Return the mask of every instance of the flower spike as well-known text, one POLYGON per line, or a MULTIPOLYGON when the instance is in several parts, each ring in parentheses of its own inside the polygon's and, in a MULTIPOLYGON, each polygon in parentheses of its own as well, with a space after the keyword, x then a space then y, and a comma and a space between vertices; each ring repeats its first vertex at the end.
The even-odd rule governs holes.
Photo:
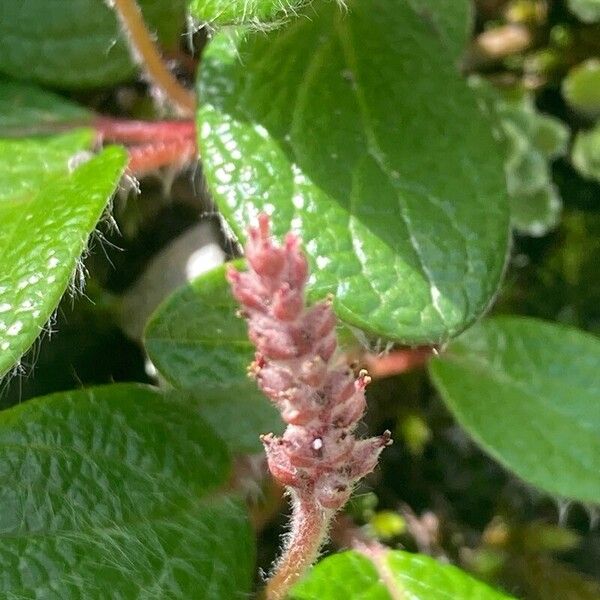
POLYGON ((305 301, 305 289, 308 273, 308 266, 297 236, 289 232, 281 246, 272 239, 269 217, 262 213, 258 218, 258 226, 250 228, 246 248, 249 270, 243 274, 230 267, 228 277, 234 295, 241 304, 241 312, 248 321, 249 336, 258 349, 257 358, 250 369, 261 389, 279 409, 288 427, 281 439, 271 435, 264 438, 270 469, 275 478, 301 496, 315 496, 324 508, 338 510, 346 502, 357 480, 372 470, 382 449, 391 443, 389 435, 369 440, 357 440, 352 433, 366 406, 364 392, 371 379, 365 371, 361 371, 356 379, 350 368, 335 361, 336 337, 331 297, 308 308, 305 301), (336 490, 326 494, 324 490, 336 490))
POLYGON ((364 370, 356 377, 351 369, 336 358, 336 323, 331 296, 309 308, 306 304, 305 289, 308 276, 308 264, 298 237, 292 233, 287 234, 281 246, 272 239, 269 216, 260 214, 257 226, 249 229, 245 251, 249 269, 242 274, 231 266, 227 274, 233 294, 241 306, 240 314, 247 319, 249 337, 257 349, 255 360, 249 368, 249 374, 278 409, 288 426, 281 438, 270 433, 262 436, 270 471, 274 478, 287 488, 293 499, 291 530, 284 552, 266 589, 267 600, 283 599, 288 588, 315 559, 322 544, 332 517, 348 500, 357 481, 373 470, 384 447, 392 443, 389 431, 376 438, 358 439, 353 432, 366 407, 365 390, 371 379, 364 370))

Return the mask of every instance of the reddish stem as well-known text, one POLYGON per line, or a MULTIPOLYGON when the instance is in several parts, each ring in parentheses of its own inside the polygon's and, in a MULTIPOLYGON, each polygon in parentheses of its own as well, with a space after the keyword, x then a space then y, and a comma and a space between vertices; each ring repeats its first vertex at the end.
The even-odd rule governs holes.
POLYGON ((184 138, 180 140, 162 141, 152 144, 147 144, 134 146, 129 149, 129 159, 128 168, 135 176, 141 176, 159 168, 172 165, 182 167, 193 160, 197 153, 194 139, 184 138))
POLYGON ((320 548, 327 533, 327 529, 334 511, 326 510, 319 506, 310 498, 297 498, 294 503, 291 521, 291 529, 287 539, 284 551, 265 589, 265 600, 283 600, 291 588, 317 558, 320 548))
POLYGON ((425 365, 434 353, 434 347, 424 346, 426 347, 408 348, 394 350, 387 354, 381 355, 367 354, 363 357, 368 371, 372 378, 377 379, 388 377, 406 372, 425 365))
POLYGON ((101 143, 107 140, 127 144, 133 144, 129 148, 129 161, 128 168, 135 176, 142 176, 157 169, 171 165, 180 167, 194 160, 197 154, 197 150, 195 138, 195 123, 190 120, 178 120, 147 122, 132 120, 126 120, 103 116, 98 116, 94 122, 98 141, 101 143))
POLYGON ((93 123, 100 141, 106 140, 126 143, 163 142, 183 138, 195 138, 195 123, 191 120, 169 120, 152 122, 120 119, 104 116, 98 116, 93 123))

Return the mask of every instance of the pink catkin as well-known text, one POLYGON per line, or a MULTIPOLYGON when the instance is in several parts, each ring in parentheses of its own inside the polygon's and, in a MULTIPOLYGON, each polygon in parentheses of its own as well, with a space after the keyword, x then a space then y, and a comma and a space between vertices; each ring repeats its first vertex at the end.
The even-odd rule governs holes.
POLYGON ((249 269, 242 273, 230 267, 228 277, 234 295, 242 306, 242 314, 248 321, 249 337, 257 348, 256 357, 249 370, 262 390, 279 409, 288 427, 281 438, 270 434, 262 436, 270 470, 275 479, 290 489, 298 502, 310 502, 326 512, 338 510, 346 503, 356 482, 375 468, 381 450, 391 443, 390 433, 367 439, 357 439, 353 432, 365 409, 365 389, 370 379, 364 370, 355 378, 353 371, 336 359, 336 321, 330 298, 307 308, 305 300, 305 287, 308 275, 308 266, 297 236, 289 232, 281 246, 272 241, 268 215, 260 214, 257 226, 249 229, 246 253, 249 269))

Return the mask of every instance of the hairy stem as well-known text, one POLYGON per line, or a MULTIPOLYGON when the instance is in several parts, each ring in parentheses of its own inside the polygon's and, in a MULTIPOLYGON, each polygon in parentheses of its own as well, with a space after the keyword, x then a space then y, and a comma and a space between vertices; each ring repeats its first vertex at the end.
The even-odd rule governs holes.
POLYGON ((142 64, 154 85, 161 89, 172 104, 185 116, 193 116, 195 112, 196 99, 194 94, 180 85, 176 79, 167 68, 145 24, 140 10, 136 0, 107 0, 108 5, 113 7, 119 18, 135 60, 142 64))
POLYGON ((321 508, 312 498, 295 499, 291 521, 291 529, 288 535, 283 553, 275 567, 273 574, 267 584, 265 591, 265 600, 283 600, 293 585, 315 561, 326 536, 329 525, 335 511, 321 508))

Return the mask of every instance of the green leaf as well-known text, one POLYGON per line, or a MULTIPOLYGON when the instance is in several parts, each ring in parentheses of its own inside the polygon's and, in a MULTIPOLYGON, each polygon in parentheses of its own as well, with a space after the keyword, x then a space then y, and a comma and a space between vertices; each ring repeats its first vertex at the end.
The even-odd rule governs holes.
POLYGON ((64 98, 35 86, 13 81, 6 79, 0 79, 0 136, 22 136, 30 134, 56 131, 60 127, 87 125, 91 119, 91 112, 64 98))
POLYGON ((309 572, 306 578, 294 587, 291 594, 291 600, 338 600, 342 598, 350 600, 393 600, 399 598, 409 598, 413 600, 446 600, 450 598, 454 600, 509 600, 509 597, 474 579, 456 567, 441 564, 429 557, 400 551, 381 551, 374 560, 357 552, 349 551, 331 556, 323 560, 309 572))
POLYGON ((253 358, 254 348, 248 339, 245 321, 235 316, 239 306, 231 294, 225 276, 225 267, 221 266, 199 277, 170 296, 157 310, 149 320, 144 337, 146 349, 155 365, 171 383, 183 389, 194 391, 200 386, 212 382, 219 384, 238 383, 246 380, 246 368, 253 358))
POLYGON ((562 92, 568 104, 576 110, 585 115, 591 117, 600 117, 600 61, 596 58, 591 58, 572 68, 564 79, 562 85, 562 92))
POLYGON ((575 329, 533 319, 513 317, 497 317, 481 323, 451 343, 443 355, 430 363, 430 371, 434 382, 442 397, 460 423, 484 449, 505 466, 530 483, 550 493, 583 501, 600 502, 600 380, 597 372, 600 361, 600 339, 575 329))
POLYGON ((408 4, 435 33, 443 44, 455 59, 460 57, 472 32, 474 19, 474 10, 471 2, 463 0, 408 0, 408 4))
POLYGON ((70 172, 69 161, 76 154, 91 146, 92 136, 91 131, 79 131, 46 139, 0 140, 0 224, 0 376, 9 370, 33 343, 57 306, 72 276, 80 256, 85 249, 88 237, 94 228, 119 180, 126 161, 124 151, 115 147, 109 148, 70 172))
POLYGON ((344 321, 373 334, 409 343, 431 343, 459 333, 487 308, 499 285, 508 244, 508 212, 502 165, 487 119, 481 116, 471 92, 456 71, 436 30, 404 1, 378 0, 373 3, 351 3, 348 14, 331 5, 320 6, 319 12, 268 35, 237 36, 235 44, 227 34, 217 35, 206 52, 200 77, 198 119, 204 169, 216 201, 240 236, 260 209, 273 214, 275 232, 280 235, 291 227, 302 235, 313 272, 310 289, 311 300, 333 292, 335 311, 344 321))
POLYGON ((588 131, 581 131, 577 134, 572 150, 572 160, 573 164, 584 177, 600 181, 600 122, 598 122, 595 127, 588 131))
POLYGON ((589 23, 600 21, 600 0, 568 0, 568 5, 569 9, 583 21, 589 23))
POLYGON ((212 26, 221 26, 247 24, 260 28, 266 25, 280 23, 286 20, 291 16, 297 16, 297 11, 311 1, 309 0, 263 0, 189 0, 188 8, 192 15, 203 22, 208 22, 212 26))
POLYGON ((232 296, 225 278, 225 267, 219 267, 176 291, 157 310, 148 322, 144 336, 147 352, 160 373, 174 386, 189 393, 203 415, 228 443, 233 451, 242 452, 259 451, 261 447, 258 435, 272 431, 277 432, 282 429, 281 420, 276 410, 247 375, 247 368, 254 356, 254 348, 248 339, 245 321, 235 316, 239 306, 232 296))
MULTIPOLYGON (((30 0, 24 1, 0 0, 0 71, 17 79, 22 79, 63 88, 84 88, 111 85, 132 77, 136 71, 114 13, 103 0, 30 0)), ((156 33, 161 44, 176 44, 184 23, 185 0, 138 0, 146 22, 151 31, 156 33)))
POLYGON ((226 482, 229 472, 229 457, 221 441, 189 406, 168 400, 148 386, 122 384, 57 394, 32 400, 0 414, 0 480, 0 523, 2 572, 0 596, 13 599, 42 598, 68 600, 78 598, 184 598, 196 597, 200 589, 203 599, 247 598, 252 577, 253 549, 250 529, 242 505, 231 497, 208 495, 226 482))
POLYGON ((284 425, 279 414, 275 408, 265 397, 259 389, 254 381, 249 380, 244 382, 224 384, 216 384, 208 382, 194 393, 187 394, 187 401, 197 408, 199 413, 219 434, 225 441, 231 452, 237 454, 249 454, 262 452, 264 448, 260 440, 260 435, 271 432, 281 434, 284 429, 284 425))

